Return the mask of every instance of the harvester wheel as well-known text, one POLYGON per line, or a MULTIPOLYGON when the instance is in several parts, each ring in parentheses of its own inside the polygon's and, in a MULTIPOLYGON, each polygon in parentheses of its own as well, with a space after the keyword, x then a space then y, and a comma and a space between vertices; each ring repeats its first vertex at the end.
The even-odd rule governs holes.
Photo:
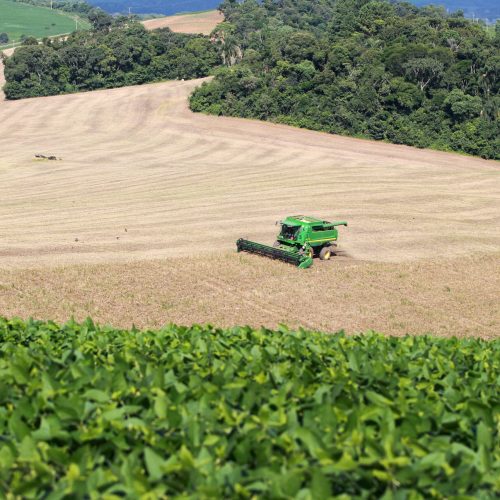
POLYGON ((275 241, 273 244, 273 247, 276 248, 280 247, 280 245, 281 245, 279 241, 275 241))
POLYGON ((330 247, 325 247, 321 249, 319 257, 320 257, 320 260, 329 260, 331 256, 331 251, 330 247))
POLYGON ((308 250, 308 254, 311 259, 314 258, 315 252, 314 253, 314 248, 312 247, 311 246, 308 250))

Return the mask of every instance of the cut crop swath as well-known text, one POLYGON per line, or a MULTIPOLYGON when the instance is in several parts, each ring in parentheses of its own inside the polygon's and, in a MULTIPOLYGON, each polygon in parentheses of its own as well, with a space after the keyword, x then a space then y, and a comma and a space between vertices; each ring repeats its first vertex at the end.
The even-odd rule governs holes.
POLYGON ((36 498, 150 498, 167 497, 222 498, 343 498, 495 498, 500 490, 499 410, 500 342, 471 339, 441 339, 430 337, 389 338, 370 333, 362 336, 329 335, 300 331, 235 328, 227 330, 199 326, 185 327, 170 326, 158 331, 127 331, 95 326, 92 322, 59 324, 0 319, 0 496, 36 498))

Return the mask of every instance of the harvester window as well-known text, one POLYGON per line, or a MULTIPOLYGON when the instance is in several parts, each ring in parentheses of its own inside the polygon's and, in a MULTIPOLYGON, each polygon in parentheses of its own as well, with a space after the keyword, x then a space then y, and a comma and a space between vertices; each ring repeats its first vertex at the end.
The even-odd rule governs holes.
POLYGON ((292 226, 282 225, 282 228, 280 236, 281 236, 286 239, 290 239, 291 240, 296 239, 297 233, 299 232, 300 228, 299 226, 292 226))

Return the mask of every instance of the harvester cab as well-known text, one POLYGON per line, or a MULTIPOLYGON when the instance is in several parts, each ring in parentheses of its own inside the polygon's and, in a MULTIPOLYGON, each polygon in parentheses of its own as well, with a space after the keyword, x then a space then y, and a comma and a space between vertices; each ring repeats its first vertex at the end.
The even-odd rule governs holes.
POLYGON ((347 226, 347 222, 342 221, 336 222, 330 222, 312 217, 299 215, 287 217, 280 222, 281 228, 273 247, 243 239, 237 241, 237 252, 244 251, 282 260, 304 269, 312 265, 314 256, 318 256, 322 260, 329 260, 337 245, 338 233, 337 226, 347 226))
POLYGON ((302 230, 301 226, 291 226, 284 223, 280 223, 281 225, 281 230, 278 236, 278 239, 287 240, 292 241, 297 240, 298 233, 302 230))

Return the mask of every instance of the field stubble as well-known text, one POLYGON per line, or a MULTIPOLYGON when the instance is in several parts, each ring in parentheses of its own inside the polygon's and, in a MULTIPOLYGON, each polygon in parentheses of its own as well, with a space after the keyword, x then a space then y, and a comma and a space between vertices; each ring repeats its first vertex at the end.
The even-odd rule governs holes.
POLYGON ((0 313, 66 320, 72 313, 78 318, 90 314, 100 321, 121 325, 157 326, 170 321, 185 323, 210 321, 222 325, 243 324, 272 326, 282 322, 330 331, 345 327, 350 332, 373 328, 389 333, 426 332, 495 336, 499 320, 495 300, 499 291, 500 203, 497 163, 463 156, 330 135, 259 122, 191 114, 186 98, 199 81, 173 82, 0 104, 0 183, 3 193, 0 205, 0 313), (329 263, 317 262, 311 270, 300 271, 280 263, 234 253, 234 241, 241 236, 272 244, 275 232, 274 220, 296 212, 349 221, 349 227, 341 230, 341 255, 329 263), (59 156, 61 161, 34 161, 35 153, 59 156))
POLYGON ((373 329, 396 335, 419 332, 443 335, 497 337, 500 321, 498 306, 498 291, 500 287, 500 255, 482 255, 460 259, 422 260, 418 262, 382 263, 355 261, 340 256, 334 261, 318 263, 306 272, 282 263, 244 254, 220 253, 202 259, 194 257, 136 262, 124 264, 80 265, 22 270, 0 270, 0 311, 8 316, 32 316, 64 321, 72 316, 80 320, 89 315, 99 322, 127 328, 133 324, 141 328, 159 327, 169 322, 181 324, 209 323, 225 327, 241 324, 275 327, 282 323, 295 327, 331 332, 341 329, 351 332, 373 329))
POLYGON ((174 32, 198 34, 202 34, 209 35, 217 24, 223 21, 224 19, 223 15, 217 10, 212 10, 210 11, 164 17, 143 21, 144 26, 149 30, 168 27, 174 32))

